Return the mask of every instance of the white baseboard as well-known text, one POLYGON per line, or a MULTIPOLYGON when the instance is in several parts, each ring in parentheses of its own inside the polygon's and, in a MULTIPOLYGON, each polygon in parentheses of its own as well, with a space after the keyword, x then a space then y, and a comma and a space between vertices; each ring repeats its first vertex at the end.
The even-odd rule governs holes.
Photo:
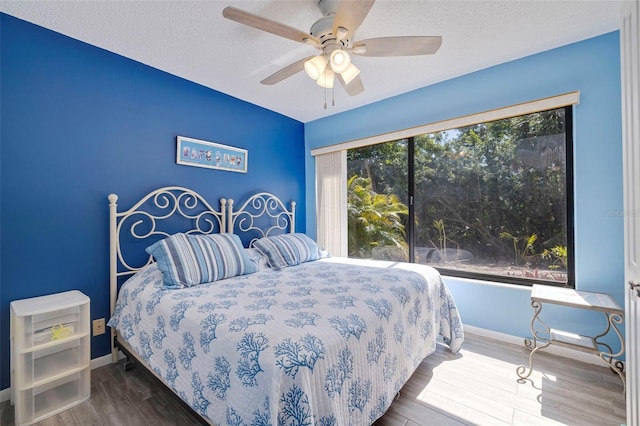
POLYGON ((7 401, 11 398, 11 389, 10 387, 0 391, 0 403, 7 401))
MULTIPOLYGON (((524 345, 524 338, 477 327, 468 325, 463 325, 465 333, 518 345, 524 345)), ((600 358, 594 355, 570 349, 556 346, 551 346, 544 349, 545 352, 599 366, 604 365, 600 358)), ((111 353, 91 360, 91 370, 107 365, 111 363, 111 353)), ((10 387, 0 391, 0 403, 9 400, 11 396, 10 387)))
POLYGON ((92 359, 91 362, 91 368, 92 370, 109 364, 111 363, 111 355, 109 352, 109 354, 96 358, 92 359))

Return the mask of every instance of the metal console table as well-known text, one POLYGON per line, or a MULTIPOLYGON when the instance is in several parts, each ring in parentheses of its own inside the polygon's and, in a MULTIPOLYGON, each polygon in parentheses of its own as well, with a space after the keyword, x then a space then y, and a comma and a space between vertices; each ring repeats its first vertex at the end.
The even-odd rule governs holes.
POLYGON ((624 313, 622 309, 610 295, 602 293, 597 293, 543 285, 533 285, 530 301, 534 311, 530 326, 533 339, 525 339, 525 346, 531 350, 528 369, 523 365, 517 367, 516 371, 521 380, 529 377, 533 370, 533 358, 536 352, 553 344, 595 354, 616 373, 621 377, 623 384, 623 393, 626 388, 623 363, 618 359, 624 352, 624 338, 616 325, 623 323, 624 313), (580 335, 575 333, 550 328, 539 318, 544 303, 602 312, 606 319, 606 325, 603 332, 594 337, 580 335), (621 347, 620 351, 614 354, 610 346, 599 339, 607 335, 612 328, 620 340, 621 347), (544 328, 536 329, 536 321, 544 328))

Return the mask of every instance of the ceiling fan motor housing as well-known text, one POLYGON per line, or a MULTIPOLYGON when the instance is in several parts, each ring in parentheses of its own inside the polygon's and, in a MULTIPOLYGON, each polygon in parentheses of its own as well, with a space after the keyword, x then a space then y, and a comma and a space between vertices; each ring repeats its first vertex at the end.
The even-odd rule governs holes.
MULTIPOLYGON (((320 40, 321 48, 326 54, 330 54, 334 49, 342 49, 348 47, 349 40, 345 38, 339 41, 333 31, 334 15, 322 17, 312 25, 309 33, 313 36, 320 40)), ((327 1, 329 0, 321 0, 321 2, 327 1)))

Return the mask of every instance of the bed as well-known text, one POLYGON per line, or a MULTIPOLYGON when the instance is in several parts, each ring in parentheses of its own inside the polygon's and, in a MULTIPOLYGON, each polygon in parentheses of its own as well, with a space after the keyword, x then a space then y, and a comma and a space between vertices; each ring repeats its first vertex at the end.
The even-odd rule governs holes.
POLYGON ((425 265, 332 257, 303 234, 295 233, 295 203, 287 207, 277 197, 264 192, 251 196, 242 204, 223 198, 215 208, 196 192, 180 187, 163 187, 146 195, 129 210, 118 211, 116 194, 110 195, 111 327, 113 335, 113 361, 120 349, 150 371, 208 423, 218 425, 368 425, 381 417, 422 360, 434 351, 439 338, 456 354, 463 342, 463 329, 455 303, 437 271, 425 265), (216 269, 215 265, 192 285, 174 286, 169 273, 188 275, 185 259, 168 267, 163 256, 181 245, 194 241, 213 251, 214 263, 228 262, 233 267, 216 269), (229 244, 230 249, 218 253, 210 244, 229 244))

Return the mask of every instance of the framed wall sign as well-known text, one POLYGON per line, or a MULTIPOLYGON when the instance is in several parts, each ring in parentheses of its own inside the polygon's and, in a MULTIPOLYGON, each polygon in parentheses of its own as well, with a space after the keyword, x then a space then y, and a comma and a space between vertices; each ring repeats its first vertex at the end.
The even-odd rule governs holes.
POLYGON ((247 169, 248 151, 243 149, 211 142, 181 136, 177 136, 177 145, 176 160, 177 164, 222 170, 246 173, 247 169))

